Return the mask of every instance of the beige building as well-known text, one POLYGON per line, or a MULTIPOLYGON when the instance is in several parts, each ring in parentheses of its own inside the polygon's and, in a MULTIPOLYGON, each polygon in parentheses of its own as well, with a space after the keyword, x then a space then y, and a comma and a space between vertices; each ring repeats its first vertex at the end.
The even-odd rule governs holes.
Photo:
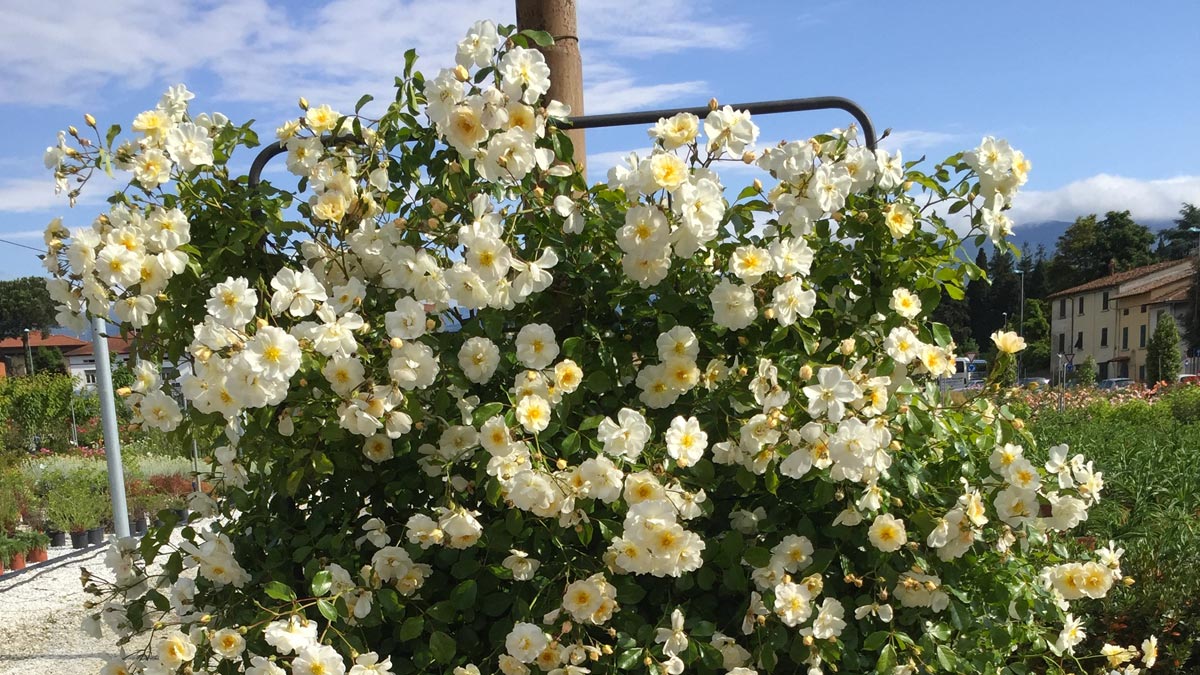
MULTIPOLYGON (((1192 259, 1185 259, 1153 264, 1114 274, 1049 295, 1051 318, 1051 372, 1058 377, 1065 362, 1072 360, 1076 367, 1092 356, 1098 365, 1100 379, 1125 377, 1145 382, 1146 348, 1161 316, 1171 313, 1181 328, 1181 353, 1186 356, 1188 346, 1182 335, 1188 311, 1188 293, 1195 273, 1192 259)), ((1185 372, 1193 372, 1196 367, 1185 359, 1185 372)))

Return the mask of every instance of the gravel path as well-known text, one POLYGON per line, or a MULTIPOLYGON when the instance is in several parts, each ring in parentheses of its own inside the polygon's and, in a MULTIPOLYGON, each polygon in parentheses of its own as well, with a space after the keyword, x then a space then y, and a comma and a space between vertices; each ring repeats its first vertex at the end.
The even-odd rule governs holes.
MULTIPOLYGON (((99 578, 112 579, 104 560, 113 541, 111 537, 104 545, 76 551, 68 547, 49 549, 49 562, 16 573, 0 576, 0 675, 97 675, 107 659, 120 654, 115 635, 105 627, 103 638, 92 638, 82 630, 81 623, 87 612, 83 606, 84 602, 95 598, 84 593, 80 579, 81 571, 85 568, 99 578)), ((136 638, 126 648, 127 652, 146 644, 136 638)), ((172 533, 172 542, 179 543, 181 530, 172 533)), ((192 523, 198 530, 202 523, 192 523)), ((156 565, 150 573, 159 571, 156 565)))
POLYGON ((51 561, 36 568, 0 577, 0 675, 30 675, 43 673, 61 675, 96 675, 107 657, 116 655, 115 639, 110 634, 101 639, 89 638, 80 627, 85 612, 83 604, 87 598, 80 583, 80 570, 85 567, 98 574, 105 575, 104 559, 108 545, 77 552, 68 549, 50 549, 51 561))

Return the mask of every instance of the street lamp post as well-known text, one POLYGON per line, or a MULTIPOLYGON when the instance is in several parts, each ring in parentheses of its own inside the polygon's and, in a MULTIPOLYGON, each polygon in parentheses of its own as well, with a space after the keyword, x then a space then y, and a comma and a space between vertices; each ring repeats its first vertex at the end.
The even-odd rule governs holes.
MULTIPOLYGON (((1019 309, 1019 321, 1017 329, 1018 335, 1023 338, 1023 329, 1025 302, 1025 271, 1018 269, 1017 272, 1020 278, 1019 309)), ((1022 358, 1023 350, 1017 353, 1016 357, 1017 361, 1017 376, 1019 381, 1022 376, 1022 358)))
POLYGON ((34 370, 30 339, 30 329, 26 328, 23 335, 26 359, 26 371, 28 375, 34 375, 34 370))

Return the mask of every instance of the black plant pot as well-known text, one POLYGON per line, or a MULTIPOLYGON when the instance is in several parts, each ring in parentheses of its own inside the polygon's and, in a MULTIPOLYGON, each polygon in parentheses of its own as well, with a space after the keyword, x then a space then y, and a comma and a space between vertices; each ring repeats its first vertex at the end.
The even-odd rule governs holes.
POLYGON ((52 531, 47 533, 51 540, 50 545, 53 547, 62 547, 66 546, 66 542, 67 540, 65 532, 57 531, 52 531))
POLYGON ((88 542, 93 545, 103 544, 104 540, 104 527, 96 527, 87 531, 88 538, 88 542))
POLYGON ((88 531, 70 532, 72 548, 77 549, 85 548, 89 542, 89 535, 88 531))
POLYGON ((190 513, 186 507, 182 509, 173 509, 174 513, 178 516, 179 520, 179 525, 185 525, 187 524, 190 513))
POLYGON ((146 533, 148 529, 148 524, 146 515, 144 514, 135 519, 134 524, 133 531, 137 534, 141 535, 146 533))

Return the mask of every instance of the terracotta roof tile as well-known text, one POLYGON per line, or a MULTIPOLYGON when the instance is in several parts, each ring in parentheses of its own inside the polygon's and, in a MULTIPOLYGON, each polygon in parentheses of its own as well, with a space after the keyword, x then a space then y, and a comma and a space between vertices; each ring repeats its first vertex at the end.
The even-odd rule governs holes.
MULTIPOLYGON (((30 331, 30 348, 47 347, 54 347, 62 349, 76 348, 89 343, 83 340, 66 335, 52 334, 44 338, 39 331, 30 331)), ((0 350, 19 348, 24 348, 23 337, 13 337, 0 340, 0 350)))
POLYGON ((1191 260, 1171 260, 1135 268, 1096 279, 1077 286, 1062 290, 1048 295, 1047 300, 1073 294, 1097 290, 1118 285, 1171 267, 1183 264, 1191 265, 1191 260))
POLYGON ((1189 267, 1177 272, 1167 275, 1147 284, 1141 285, 1113 297, 1117 298, 1124 298, 1139 295, 1188 278, 1192 276, 1195 272, 1189 267))
MULTIPOLYGON (((108 338, 108 345, 110 354, 125 354, 131 352, 131 341, 123 338, 110 336, 108 338)), ((94 354, 94 348, 92 342, 87 342, 69 351, 64 351, 64 356, 70 357, 75 356, 89 356, 94 354)))

